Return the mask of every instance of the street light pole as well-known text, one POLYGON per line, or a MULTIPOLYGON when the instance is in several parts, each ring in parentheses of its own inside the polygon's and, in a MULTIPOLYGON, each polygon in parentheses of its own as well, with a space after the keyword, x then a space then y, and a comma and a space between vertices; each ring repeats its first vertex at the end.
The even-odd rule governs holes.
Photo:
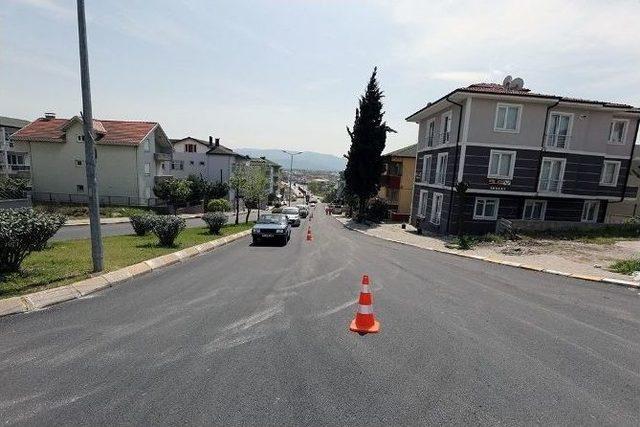
POLYGON ((81 81, 83 110, 82 115, 84 135, 86 175, 87 180, 88 202, 90 225, 92 259, 94 272, 98 272, 103 270, 103 250, 101 236, 98 189, 97 185, 95 152, 90 84, 88 56, 85 13, 84 0, 77 0, 77 6, 81 81))
POLYGON ((285 150, 280 150, 283 152, 289 155, 290 155, 290 165, 289 186, 289 193, 288 206, 291 206, 292 184, 292 175, 293 161, 293 157, 296 155, 302 154, 302 152, 289 151, 285 150))

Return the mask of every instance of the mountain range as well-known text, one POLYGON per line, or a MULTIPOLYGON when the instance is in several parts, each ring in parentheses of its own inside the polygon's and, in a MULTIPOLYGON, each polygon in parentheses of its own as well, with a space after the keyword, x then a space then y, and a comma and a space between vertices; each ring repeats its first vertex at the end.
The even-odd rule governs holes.
MULTIPOLYGON (((333 155, 314 152, 306 151, 301 154, 294 156, 293 168, 296 169, 325 171, 340 171, 344 169, 346 165, 346 159, 333 155)), ((290 167, 290 156, 281 150, 277 149, 241 148, 233 151, 256 158, 260 157, 264 157, 278 164, 287 169, 290 167)))

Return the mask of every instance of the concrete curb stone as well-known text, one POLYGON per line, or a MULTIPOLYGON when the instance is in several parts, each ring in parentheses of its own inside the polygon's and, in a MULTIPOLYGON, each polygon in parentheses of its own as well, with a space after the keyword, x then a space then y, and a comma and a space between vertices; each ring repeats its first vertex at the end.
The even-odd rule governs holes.
POLYGON ((111 286, 111 284, 102 276, 94 277, 74 283, 71 285, 83 296, 93 293, 111 286))
POLYGON ((67 285, 26 295, 22 298, 27 302, 30 310, 42 308, 58 303, 77 298, 81 296, 79 292, 71 285, 67 285))
POLYGON ((28 307, 24 301, 22 297, 14 297, 0 300, 0 316, 3 316, 13 314, 21 313, 27 311, 28 307))
POLYGON ((148 260, 107 273, 67 285, 12 298, 0 299, 0 317, 44 308, 57 303, 79 298, 104 289, 133 278, 167 266, 175 264, 187 259, 210 251, 216 248, 240 239, 251 234, 251 229, 212 241, 186 248, 182 250, 148 260))
POLYGON ((466 254, 448 250, 430 247, 424 247, 414 244, 393 239, 375 236, 341 222, 338 218, 334 217, 342 226, 350 230, 355 231, 368 236, 421 249, 426 250, 480 260, 508 266, 562 276, 584 280, 598 282, 604 282, 621 286, 630 287, 640 289, 640 283, 611 278, 563 272, 525 264, 503 260, 494 259, 489 257, 485 257, 472 254, 466 254))

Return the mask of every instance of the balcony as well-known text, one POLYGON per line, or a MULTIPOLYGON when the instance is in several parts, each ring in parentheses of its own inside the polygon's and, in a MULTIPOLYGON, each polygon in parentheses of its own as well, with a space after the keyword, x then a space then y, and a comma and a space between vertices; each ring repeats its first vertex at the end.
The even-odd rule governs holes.
POLYGON ((568 149, 571 138, 571 135, 555 134, 545 134, 545 146, 549 148, 568 149))
POLYGON ((170 153, 157 152, 153 154, 156 161, 171 161, 172 159, 172 154, 170 153))
POLYGON ((383 186, 391 188, 399 189, 400 187, 401 176, 382 174, 380 180, 380 185, 383 186))
POLYGON ((166 174, 156 174, 154 177, 154 183, 157 183, 167 179, 173 178, 173 175, 166 174))

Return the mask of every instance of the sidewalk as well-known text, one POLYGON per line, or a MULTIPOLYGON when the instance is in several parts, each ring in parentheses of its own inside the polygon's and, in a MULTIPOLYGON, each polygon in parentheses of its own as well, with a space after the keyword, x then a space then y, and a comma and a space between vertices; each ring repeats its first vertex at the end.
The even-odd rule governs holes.
POLYGON ((446 247, 446 240, 434 237, 417 234, 415 228, 408 224, 404 231, 399 224, 376 224, 369 226, 357 223, 342 216, 334 217, 348 228, 353 229, 374 237, 398 242, 425 249, 456 254, 467 257, 482 259, 535 270, 596 281, 619 281, 635 283, 635 286, 640 286, 640 282, 636 281, 630 276, 605 270, 609 265, 619 259, 638 257, 637 243, 631 241, 617 243, 613 245, 602 245, 579 242, 561 241, 529 241, 520 243, 508 241, 504 243, 482 243, 469 250, 459 250, 446 247), (593 267, 598 265, 602 268, 593 267))
MULTIPOLYGON (((118 217, 116 218, 101 218, 100 224, 112 224, 129 223, 131 218, 127 217, 118 217)), ((74 220, 67 220, 63 226, 84 226, 89 225, 89 219, 78 219, 74 220)), ((205 214, 202 213, 195 214, 181 214, 177 216, 185 219, 189 219, 200 218, 205 214)), ((239 216, 246 215, 246 210, 240 211, 239 216)), ((235 212, 230 212, 229 217, 233 216, 235 219, 235 212)), ((269 208, 265 210, 261 210, 261 212, 268 212, 269 208)), ((258 211, 254 209, 253 211, 258 211)))

